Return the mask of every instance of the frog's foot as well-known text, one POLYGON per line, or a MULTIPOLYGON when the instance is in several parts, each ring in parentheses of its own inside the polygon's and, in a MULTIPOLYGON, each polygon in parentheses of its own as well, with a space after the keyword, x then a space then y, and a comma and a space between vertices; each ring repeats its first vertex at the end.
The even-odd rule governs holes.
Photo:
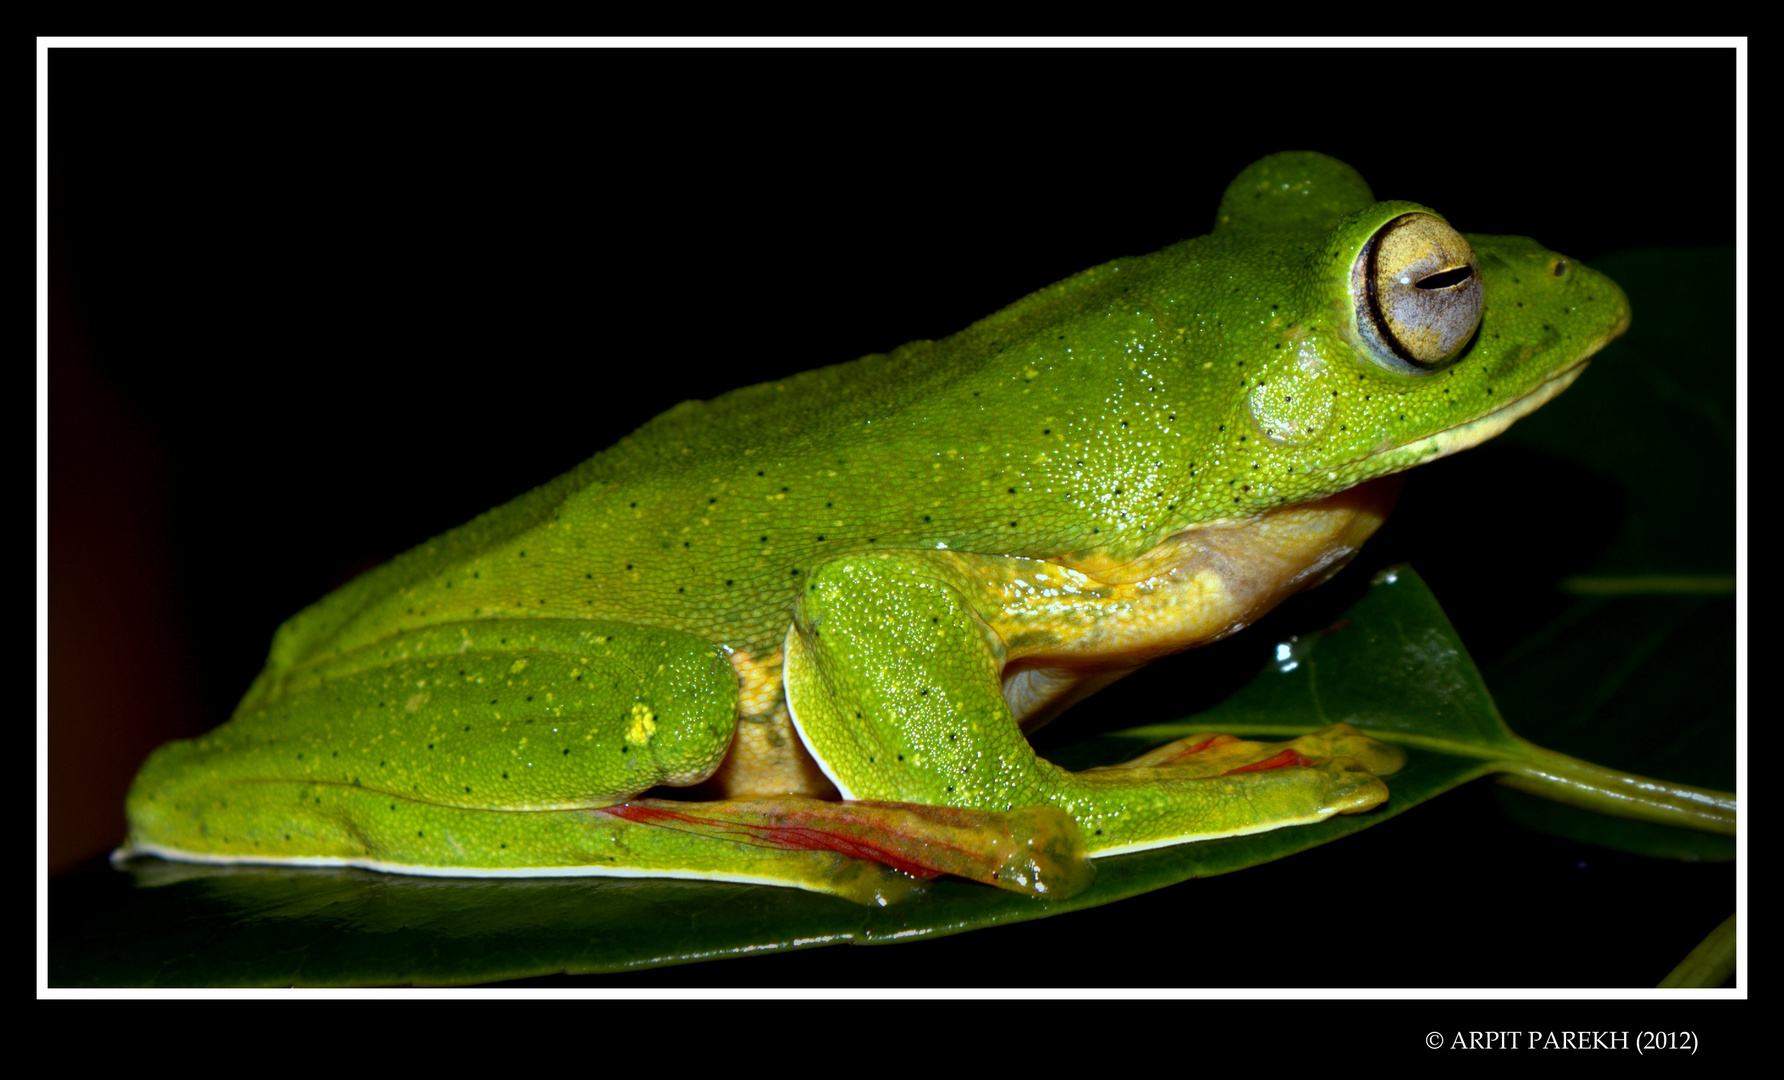
POLYGON ((1065 774, 1058 789, 1087 810, 1078 814, 1094 857, 1190 841, 1249 834, 1320 821, 1333 814, 1365 812, 1385 802, 1390 792, 1379 776, 1396 771, 1404 765, 1404 753, 1398 748, 1363 735, 1350 725, 1340 724, 1282 743, 1246 741, 1232 736, 1202 733, 1179 739, 1122 764, 1065 774), (1122 807, 1123 814, 1107 814, 1108 806, 1122 807))
MULTIPOLYGON (((887 902, 889 890, 865 868, 849 864, 860 859, 925 881, 946 873, 1034 896, 1063 899, 1084 889, 1093 875, 1076 823, 1062 810, 1041 804, 1006 813, 891 802, 834 802, 803 798, 777 798, 746 801, 694 802, 636 799, 595 812, 633 824, 728 843, 738 848, 738 864, 767 860, 761 851, 835 853, 849 861, 812 860, 810 877, 782 882, 867 902, 887 902)), ((704 857, 710 861, 718 849, 708 846, 704 857)))
MULTIPOLYGON (((1336 724, 1283 743, 1248 741, 1227 734, 1197 733, 1163 745, 1124 763, 1096 768, 1088 772, 1143 768, 1165 768, 1183 778, 1209 778, 1288 767, 1316 767, 1335 763, 1339 772, 1380 776, 1392 774, 1404 766, 1406 756, 1400 748, 1365 735, 1349 724, 1336 724)), ((1377 804, 1372 802, 1366 805, 1344 808, 1343 812, 1355 812, 1377 804)))

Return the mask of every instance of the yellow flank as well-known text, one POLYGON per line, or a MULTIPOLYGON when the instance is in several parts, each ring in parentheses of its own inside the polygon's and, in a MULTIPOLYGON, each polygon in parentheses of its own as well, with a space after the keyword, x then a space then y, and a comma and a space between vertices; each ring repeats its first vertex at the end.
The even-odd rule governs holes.
POLYGON ((1085 559, 1092 571, 1068 564, 1045 569, 977 573, 998 582, 998 604, 988 621, 1008 647, 1006 661, 1091 660, 1141 662, 1170 652, 1209 643, 1242 629, 1286 597, 1324 579, 1347 563, 1386 517, 1400 488, 1397 476, 1358 486, 1335 496, 1239 520, 1215 521, 1183 530, 1135 558, 1116 564, 1085 559))
POLYGON ((748 650, 735 650, 729 658, 741 685, 738 723, 726 759, 706 785, 715 796, 723 798, 794 796, 836 799, 837 792, 797 735, 786 706, 782 678, 783 652, 777 648, 759 660, 748 650))
POLYGON ((734 650, 728 658, 739 680, 739 711, 742 716, 760 716, 771 712, 782 700, 781 678, 783 659, 783 652, 778 648, 759 660, 751 651, 744 649, 734 650))

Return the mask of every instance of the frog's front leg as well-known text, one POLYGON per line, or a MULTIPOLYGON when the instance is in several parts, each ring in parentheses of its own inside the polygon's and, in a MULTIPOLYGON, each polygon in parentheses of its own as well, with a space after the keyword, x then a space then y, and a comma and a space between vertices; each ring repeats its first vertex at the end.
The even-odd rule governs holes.
POLYGON ((1124 767, 1070 773, 1035 755, 1008 704, 1002 674, 1011 655, 1089 661, 1101 655, 1131 664, 1138 639, 1158 645, 1158 621, 1171 605, 1193 606, 1194 581, 1106 585, 1040 561, 938 551, 848 555, 817 568, 805 586, 785 648, 788 701, 801 736, 845 798, 924 803, 1002 811, 1040 804, 1061 808, 1080 824, 1086 854, 1091 857, 1316 822, 1333 813, 1363 811, 1386 800, 1386 787, 1374 773, 1396 769, 1399 751, 1349 730, 1331 730, 1286 746, 1207 736, 1180 742, 1124 767))

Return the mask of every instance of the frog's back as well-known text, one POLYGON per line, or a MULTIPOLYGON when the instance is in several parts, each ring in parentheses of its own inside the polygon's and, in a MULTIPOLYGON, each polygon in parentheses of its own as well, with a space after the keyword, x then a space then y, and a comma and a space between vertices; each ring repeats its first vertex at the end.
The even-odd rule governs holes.
POLYGON ((1072 527, 1061 517, 1048 532, 1045 510, 1022 500, 1021 454, 1000 443, 1026 389, 1021 369, 1001 357, 1061 318, 1102 303, 1139 274, 1144 258, 1097 267, 1033 294, 945 340, 913 342, 894 350, 675 406, 570 472, 369 572, 301 612, 279 630, 270 662, 274 668, 320 660, 421 626, 497 616, 607 618, 687 630, 735 647, 766 647, 783 634, 800 581, 818 560, 843 551, 946 546, 1020 547, 1016 538, 1045 547, 1072 527), (982 513, 985 498, 1022 506, 1026 517, 982 513))

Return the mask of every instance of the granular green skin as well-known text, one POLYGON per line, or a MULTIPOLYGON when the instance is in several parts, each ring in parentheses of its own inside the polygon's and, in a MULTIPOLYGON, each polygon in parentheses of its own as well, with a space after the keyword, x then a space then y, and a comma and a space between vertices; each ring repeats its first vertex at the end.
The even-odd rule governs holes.
POLYGON ((1026 297, 954 335, 677 406, 556 480, 396 558, 298 613, 277 632, 267 666, 227 726, 156 752, 130 795, 131 847, 179 856, 273 860, 308 857, 450 873, 581 866, 588 871, 695 874, 827 888, 850 862, 825 853, 788 854, 586 813, 663 784, 694 784, 726 758, 739 717, 774 725, 763 746, 792 741, 779 688, 784 676, 800 738, 844 796, 1002 811, 1051 804, 1087 831, 1087 854, 1222 835, 1190 825, 1250 800, 1262 815, 1218 827, 1250 832, 1352 809, 1360 773, 1392 767, 1360 750, 1235 785, 1191 775, 1072 778, 1029 752, 998 679, 1013 657, 1111 669, 1214 637, 1202 624, 1240 625, 1355 545, 1338 539, 1288 549, 1237 596, 1252 525, 1479 441, 1567 385, 1583 360, 1628 326, 1628 303, 1615 283, 1524 238, 1467 235, 1484 297, 1478 327, 1461 353, 1415 372, 1365 341, 1353 271, 1371 240, 1408 215, 1442 216, 1413 202, 1375 202, 1355 171, 1323 155, 1293 153, 1258 161, 1230 185, 1212 234, 1090 269, 1026 297), (1015 595, 1052 571, 1077 573, 1051 607, 1015 595), (1105 842, 1108 822, 1139 818, 1154 832, 1105 842), (1119 569, 1142 564, 1157 572, 1137 584, 1119 569))

